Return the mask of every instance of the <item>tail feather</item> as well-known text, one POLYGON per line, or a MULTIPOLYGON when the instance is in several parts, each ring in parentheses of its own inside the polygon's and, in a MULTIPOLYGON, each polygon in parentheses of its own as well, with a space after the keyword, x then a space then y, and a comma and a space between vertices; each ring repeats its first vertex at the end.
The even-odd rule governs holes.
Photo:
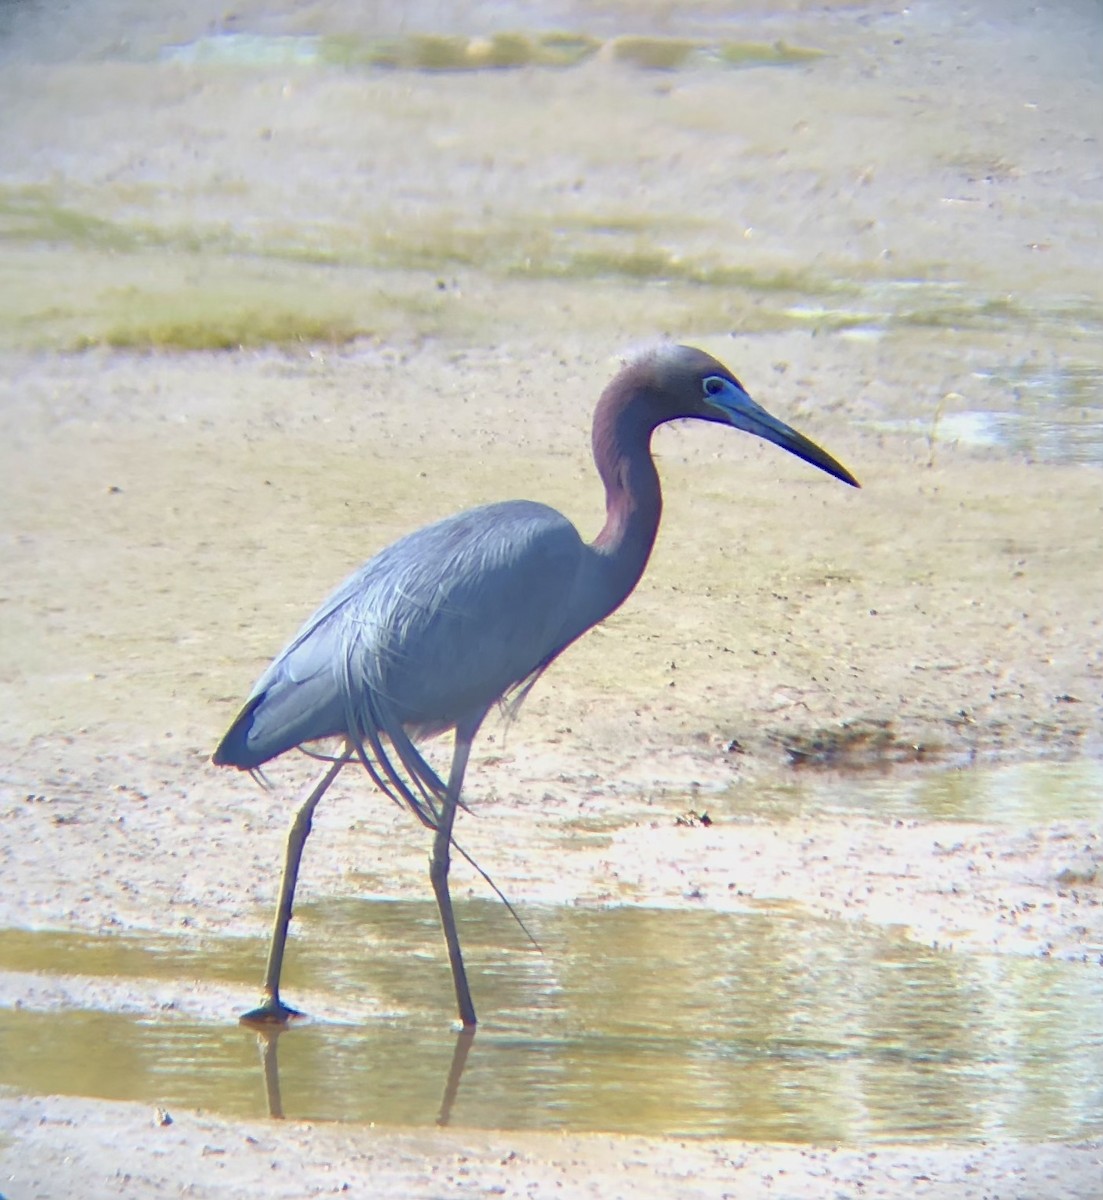
POLYGON ((321 676, 295 681, 286 671, 270 672, 244 706, 214 752, 213 762, 218 765, 229 765, 251 770, 303 743, 345 734, 343 713, 331 683, 321 676))
POLYGON ((407 806, 427 828, 436 829, 439 821, 439 806, 446 794, 446 786, 430 765, 414 747, 400 721, 390 709, 389 704, 373 689, 354 686, 351 654, 345 657, 342 670, 338 674, 338 683, 342 696, 346 734, 363 766, 378 787, 396 803, 407 806), (387 737, 398 764, 383 743, 383 737, 387 737))
POLYGON ((264 701, 264 693, 250 698, 216 748, 212 756, 212 763, 221 766, 233 766, 243 770, 256 770, 273 755, 264 753, 249 744, 249 736, 253 723, 253 716, 256 710, 264 701))
POLYGON ((374 689, 364 687, 355 677, 351 655, 347 655, 334 676, 295 681, 282 672, 275 672, 246 703, 212 755, 213 764, 253 771, 282 753, 329 736, 344 736, 376 786, 395 802, 410 809, 424 825, 435 830, 448 787, 415 746, 389 702, 374 689))

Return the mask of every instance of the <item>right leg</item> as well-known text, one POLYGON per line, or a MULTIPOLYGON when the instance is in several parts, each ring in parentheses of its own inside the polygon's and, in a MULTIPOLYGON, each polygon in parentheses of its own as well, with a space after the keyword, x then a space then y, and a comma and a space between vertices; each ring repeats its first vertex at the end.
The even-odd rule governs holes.
POLYGON ((259 1007, 242 1015, 241 1023, 266 1025, 285 1024, 289 1018, 299 1015, 297 1011, 282 1003, 279 996, 279 982, 298 873, 303 848, 312 826, 312 814, 321 798, 352 755, 346 747, 342 755, 330 764, 316 782, 293 819, 288 835, 284 868, 269 950, 261 1003, 259 1007))
POLYGON ((467 979, 449 891, 448 880, 453 823, 476 725, 472 729, 456 728, 452 762, 447 789, 436 830, 430 867, 430 877, 440 913, 452 971, 460 1019, 465 1029, 475 1029, 476 1016, 467 979))

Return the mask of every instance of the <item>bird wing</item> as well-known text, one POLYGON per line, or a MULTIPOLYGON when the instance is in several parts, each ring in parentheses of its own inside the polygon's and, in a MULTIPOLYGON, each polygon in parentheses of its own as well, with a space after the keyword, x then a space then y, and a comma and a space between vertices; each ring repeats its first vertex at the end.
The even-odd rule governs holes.
POLYGON ((586 550, 573 525, 553 509, 525 500, 473 509, 417 531, 380 552, 342 584, 309 619, 259 679, 244 708, 216 752, 214 761, 252 768, 303 742, 342 734, 378 753, 380 736, 388 737, 406 767, 436 791, 440 782, 409 743, 405 729, 434 733, 464 721, 477 725, 489 707, 563 648, 572 596, 586 550))
POLYGON ((402 542, 395 545, 394 562, 387 562, 387 600, 367 613, 348 609, 345 618, 368 619, 366 667, 373 687, 391 701, 406 724, 428 731, 447 727, 487 709, 561 647, 560 640, 585 548, 572 524, 552 508, 528 502, 508 502, 461 514, 415 534, 417 554, 407 554, 402 542))

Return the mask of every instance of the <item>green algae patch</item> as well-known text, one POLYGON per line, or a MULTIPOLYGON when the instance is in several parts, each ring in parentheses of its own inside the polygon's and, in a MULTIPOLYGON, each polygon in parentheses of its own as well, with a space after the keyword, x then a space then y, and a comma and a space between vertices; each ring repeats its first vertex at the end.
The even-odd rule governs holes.
POLYGON ((362 337, 432 335, 455 331, 468 315, 427 273, 405 275, 353 267, 342 269, 258 257, 184 253, 155 249, 132 254, 105 254, 89 248, 39 247, 15 249, 0 258, 0 345, 59 351, 79 351, 98 346, 135 350, 220 350, 306 344, 343 345, 362 337))
POLYGON ((794 46, 781 40, 771 44, 747 42, 725 42, 717 48, 717 56, 724 65, 738 67, 767 66, 793 66, 811 63, 825 56, 825 52, 814 48, 794 46))
POLYGON ((497 70, 533 66, 562 68, 576 65, 597 52, 601 44, 598 40, 582 34, 557 33, 533 35, 523 33, 502 32, 483 37, 458 35, 420 34, 394 40, 364 41, 347 35, 322 39, 319 50, 320 61, 346 67, 376 67, 437 72, 451 72, 497 70))
POLYGON ((143 243, 140 233, 119 224, 60 203, 51 188, 40 185, 0 187, 0 244, 36 243, 57 244, 77 244, 96 247, 107 251, 124 252, 133 250, 143 243))
POLYGON ((707 48, 708 43, 687 39, 643 36, 626 36, 614 40, 610 45, 610 53, 614 60, 644 69, 671 71, 686 67, 694 57, 699 55, 707 48))
POLYGON ((339 316, 329 317, 277 309, 251 309, 212 311, 206 297, 190 306, 184 296, 182 304, 168 306, 170 311, 145 315, 138 311, 128 319, 119 319, 98 333, 77 338, 74 348, 78 350, 100 345, 116 349, 193 351, 226 350, 309 343, 345 344, 370 332, 339 316), (170 310, 190 307, 192 312, 175 312, 170 310))
POLYGON ((252 68, 286 67, 403 70, 425 72, 477 72, 525 68, 568 69, 598 56, 642 70, 671 71, 714 65, 726 67, 787 66, 809 63, 823 56, 823 51, 782 42, 761 43, 644 35, 626 35, 606 40, 582 32, 560 31, 547 32, 502 31, 481 35, 422 32, 396 38, 369 39, 350 32, 316 36, 269 36, 246 34, 219 34, 161 50, 164 59, 202 66, 252 68))

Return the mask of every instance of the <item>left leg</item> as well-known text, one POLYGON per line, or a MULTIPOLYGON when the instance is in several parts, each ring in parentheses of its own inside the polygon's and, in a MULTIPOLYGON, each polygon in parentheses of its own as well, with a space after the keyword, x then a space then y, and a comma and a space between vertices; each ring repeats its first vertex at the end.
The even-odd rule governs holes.
POLYGON ((346 746, 342 756, 331 763, 318 779, 296 813, 288 833, 285 862, 271 939, 261 1005, 240 1017, 243 1023, 257 1025, 286 1024, 288 1019, 299 1014, 280 1000, 279 984, 285 947, 302 851, 312 826, 312 814, 318 803, 351 755, 346 746))

